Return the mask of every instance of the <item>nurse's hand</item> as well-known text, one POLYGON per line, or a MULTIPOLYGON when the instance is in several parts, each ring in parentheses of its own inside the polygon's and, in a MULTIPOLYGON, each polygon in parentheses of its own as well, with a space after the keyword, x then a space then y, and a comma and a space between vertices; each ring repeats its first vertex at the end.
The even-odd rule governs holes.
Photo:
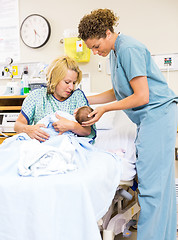
POLYGON ((105 112, 105 111, 104 107, 97 107, 94 111, 89 114, 88 117, 93 117, 92 119, 86 122, 82 122, 82 126, 90 126, 97 122, 105 112))
POLYGON ((35 139, 41 142, 43 142, 47 140, 48 138, 49 140, 49 134, 48 134, 40 128, 42 127, 46 128, 47 127, 43 124, 37 124, 35 125, 30 125, 26 126, 28 127, 26 131, 26 132, 30 138, 35 139))

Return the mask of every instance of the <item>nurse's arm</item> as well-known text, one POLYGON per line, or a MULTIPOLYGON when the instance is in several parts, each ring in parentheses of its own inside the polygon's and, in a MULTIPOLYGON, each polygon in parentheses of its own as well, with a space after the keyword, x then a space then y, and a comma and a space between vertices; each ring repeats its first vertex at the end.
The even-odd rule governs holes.
POLYGON ((133 94, 119 101, 112 103, 96 108, 93 112, 89 114, 89 117, 95 115, 93 119, 84 123, 81 124, 84 126, 89 126, 97 122, 104 113, 109 111, 118 110, 123 110, 138 107, 147 104, 149 101, 149 89, 148 85, 147 78, 146 76, 138 76, 140 77, 133 78, 130 82, 130 84, 133 90, 133 94))
POLYGON ((88 101, 90 105, 95 104, 101 104, 111 102, 116 100, 115 93, 114 94, 114 89, 110 89, 110 90, 104 92, 96 95, 88 96, 87 97, 88 101))
POLYGON ((149 88, 147 78, 146 76, 140 76, 133 78, 130 82, 131 87, 133 90, 133 94, 121 100, 104 106, 104 108, 105 112, 115 110, 123 110, 138 107, 146 104, 149 103, 149 88))

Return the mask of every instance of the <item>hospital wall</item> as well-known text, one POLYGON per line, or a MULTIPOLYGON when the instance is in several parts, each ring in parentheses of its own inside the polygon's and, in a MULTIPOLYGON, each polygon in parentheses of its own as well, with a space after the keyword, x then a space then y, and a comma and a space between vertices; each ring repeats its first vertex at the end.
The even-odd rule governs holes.
MULTIPOLYGON (((32 49, 25 46, 20 40, 20 62, 32 62, 41 61, 48 64, 55 58, 64 54, 64 46, 59 42, 63 37, 63 33, 65 29, 77 29, 79 22, 83 15, 89 13, 91 10, 99 8, 111 8, 120 18, 119 24, 116 30, 124 34, 130 35, 137 39, 146 45, 152 54, 178 53, 178 32, 177 28, 178 24, 178 0, 151 0, 147 1, 143 0, 111 0, 107 1, 99 0, 91 0, 87 1, 79 0, 69 0, 65 1, 57 0, 19 0, 19 23, 21 24, 24 18, 30 14, 35 13, 41 14, 47 18, 51 25, 51 36, 47 44, 41 48, 37 49, 32 49)), ((107 59, 99 56, 94 56, 91 52, 90 62, 86 63, 78 63, 83 72, 89 72, 91 79, 91 90, 94 92, 98 92, 109 89, 111 86, 110 75, 106 72, 107 59), (101 64, 101 70, 100 72, 97 65, 101 64)), ((178 95, 178 71, 169 73, 169 84, 178 95)), ((163 74, 167 77, 166 73, 163 74)))

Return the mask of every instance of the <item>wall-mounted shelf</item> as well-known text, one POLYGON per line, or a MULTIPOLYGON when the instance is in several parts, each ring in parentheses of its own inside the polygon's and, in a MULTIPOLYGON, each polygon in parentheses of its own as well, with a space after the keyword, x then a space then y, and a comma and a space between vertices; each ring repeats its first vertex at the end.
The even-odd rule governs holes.
POLYGON ((26 95, 19 95, 17 96, 0 96, 0 111, 20 111, 21 109, 22 104, 24 99, 25 99, 26 95))
POLYGON ((0 111, 14 111, 15 110, 20 111, 21 110, 21 106, 0 106, 0 111))
POLYGON ((0 99, 23 99, 27 96, 25 95, 7 95, 9 96, 5 95, 4 96, 0 96, 0 99))

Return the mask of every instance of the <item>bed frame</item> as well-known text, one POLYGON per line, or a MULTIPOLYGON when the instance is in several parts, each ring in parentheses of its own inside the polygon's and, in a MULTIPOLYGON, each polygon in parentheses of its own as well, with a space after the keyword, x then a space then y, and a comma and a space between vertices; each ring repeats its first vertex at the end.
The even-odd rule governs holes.
POLYGON ((100 229, 102 236, 103 240, 114 240, 114 237, 119 234, 123 234, 124 237, 128 237, 131 235, 131 231, 128 230, 132 226, 136 226, 137 222, 137 215, 139 214, 140 208, 137 197, 138 191, 138 189, 130 190, 133 185, 135 180, 131 181, 125 182, 121 182, 118 188, 117 189, 115 196, 110 207, 108 211, 104 216, 103 218, 98 221, 98 225, 100 229))

